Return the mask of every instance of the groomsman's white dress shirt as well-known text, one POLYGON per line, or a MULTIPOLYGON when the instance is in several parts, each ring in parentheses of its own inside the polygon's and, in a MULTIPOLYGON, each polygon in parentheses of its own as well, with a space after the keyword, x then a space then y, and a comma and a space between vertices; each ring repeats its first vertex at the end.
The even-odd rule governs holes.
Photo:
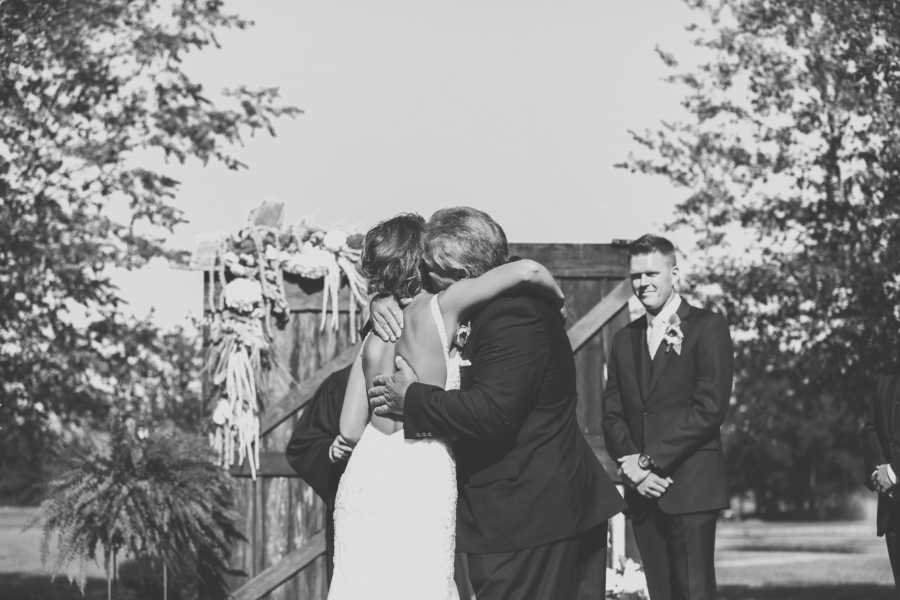
POLYGON ((650 357, 653 358, 664 338, 666 329, 672 315, 676 314, 682 302, 680 295, 675 293, 669 299, 656 316, 647 313, 647 320, 648 324, 647 333, 647 340, 650 357))

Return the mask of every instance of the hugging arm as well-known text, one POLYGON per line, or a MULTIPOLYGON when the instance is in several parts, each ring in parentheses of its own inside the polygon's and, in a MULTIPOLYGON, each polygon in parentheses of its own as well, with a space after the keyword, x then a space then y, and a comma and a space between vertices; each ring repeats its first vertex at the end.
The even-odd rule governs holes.
POLYGON ((366 383, 363 372, 363 355, 362 350, 352 364, 345 392, 340 418, 340 435, 347 441, 356 444, 369 420, 368 400, 366 394, 366 383))
MULTIPOLYGON (((455 282, 439 294, 442 314, 448 331, 454 330, 465 312, 496 297, 502 293, 521 285, 530 286, 548 296, 561 305, 564 300, 564 294, 548 269, 536 261, 524 259, 507 263, 494 268, 478 277, 455 282)), ((400 337, 403 326, 402 308, 399 302, 391 296, 382 296, 372 300, 370 307, 374 333, 384 341, 396 341, 400 337)))
POLYGON ((498 310, 487 309, 479 317, 479 332, 471 356, 472 384, 465 390, 447 390, 420 383, 411 384, 406 393, 404 419, 405 436, 409 438, 432 436, 447 438, 466 438, 482 440, 508 439, 516 433, 530 410, 534 394, 549 358, 550 339, 534 299, 512 305, 507 302, 497 302, 498 310))
POLYGON ((441 308, 449 332, 453 330, 467 311, 480 305, 503 293, 521 285, 533 287, 561 305, 565 298, 561 289, 547 268, 535 261, 528 259, 522 259, 498 266, 475 278, 459 280, 451 285, 439 294, 441 308))

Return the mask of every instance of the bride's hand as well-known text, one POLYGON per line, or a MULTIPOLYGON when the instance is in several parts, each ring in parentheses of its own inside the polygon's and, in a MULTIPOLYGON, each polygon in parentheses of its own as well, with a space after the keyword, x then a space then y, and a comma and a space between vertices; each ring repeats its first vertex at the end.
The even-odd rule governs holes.
POLYGON ((401 306, 393 296, 377 296, 370 302, 370 312, 373 331, 383 342, 396 342, 399 338, 402 332, 403 326, 403 314, 401 306))

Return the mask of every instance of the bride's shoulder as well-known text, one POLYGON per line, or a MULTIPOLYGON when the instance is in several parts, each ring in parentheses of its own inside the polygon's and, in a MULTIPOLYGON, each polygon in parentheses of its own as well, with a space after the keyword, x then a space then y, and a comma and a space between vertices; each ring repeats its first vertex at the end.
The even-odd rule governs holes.
POLYGON ((405 307, 403 312, 405 321, 419 319, 430 314, 430 304, 434 295, 426 292, 422 292, 414 297, 409 304, 405 307))

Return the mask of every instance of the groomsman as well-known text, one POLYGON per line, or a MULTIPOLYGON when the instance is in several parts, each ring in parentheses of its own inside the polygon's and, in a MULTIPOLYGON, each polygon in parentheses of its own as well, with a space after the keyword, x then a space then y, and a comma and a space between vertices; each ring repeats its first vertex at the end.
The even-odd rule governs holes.
POLYGON ((900 400, 900 375, 886 375, 877 377, 876 390, 863 428, 866 470, 866 483, 869 488, 878 492, 877 535, 885 537, 895 584, 900 591, 900 493, 897 489, 898 475, 900 471, 900 430, 896 426, 896 422, 900 400))
POLYGON ((629 245, 632 290, 646 310, 646 315, 629 324, 614 336, 604 397, 605 409, 603 424, 607 451, 618 461, 626 486, 626 500, 652 600, 714 600, 716 596, 714 552, 717 511, 728 506, 725 484, 725 467, 720 431, 732 391, 733 347, 726 320, 720 315, 688 304, 674 289, 679 273, 674 246, 668 239, 646 234, 629 245))

